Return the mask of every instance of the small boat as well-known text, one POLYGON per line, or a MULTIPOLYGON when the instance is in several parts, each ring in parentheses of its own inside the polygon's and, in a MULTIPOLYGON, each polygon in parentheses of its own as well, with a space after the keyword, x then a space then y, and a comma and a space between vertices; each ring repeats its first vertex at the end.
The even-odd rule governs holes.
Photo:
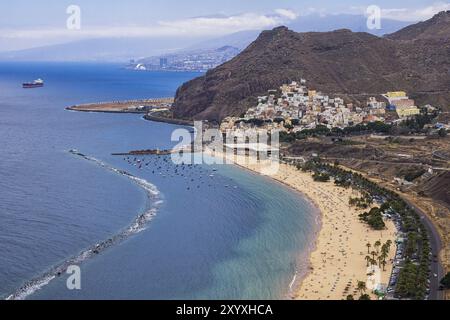
POLYGON ((27 82, 22 84, 23 88, 34 88, 43 87, 44 85, 44 81, 42 79, 38 79, 31 82, 27 82))

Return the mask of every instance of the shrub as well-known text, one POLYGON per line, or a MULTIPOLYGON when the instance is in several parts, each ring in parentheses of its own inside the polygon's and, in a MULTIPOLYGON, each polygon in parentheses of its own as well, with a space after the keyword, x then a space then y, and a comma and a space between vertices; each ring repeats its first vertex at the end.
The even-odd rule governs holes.
POLYGON ((373 208, 369 211, 359 215, 360 219, 368 224, 372 229, 377 230, 381 230, 385 228, 385 224, 382 217, 382 211, 378 208, 373 208))

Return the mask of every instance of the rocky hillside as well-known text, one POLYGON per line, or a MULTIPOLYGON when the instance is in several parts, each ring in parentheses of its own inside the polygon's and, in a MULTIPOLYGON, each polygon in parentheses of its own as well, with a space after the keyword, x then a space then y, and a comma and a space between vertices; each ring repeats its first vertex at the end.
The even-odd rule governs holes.
POLYGON ((205 119, 219 121, 229 115, 240 115, 255 103, 255 97, 266 93, 268 89, 279 87, 282 83, 303 78, 307 79, 310 87, 331 94, 340 94, 355 102, 362 101, 366 95, 375 95, 391 90, 406 90, 421 103, 432 103, 442 105, 445 109, 450 100, 450 32, 437 32, 433 30, 449 30, 450 26, 449 20, 450 12, 442 12, 429 20, 406 28, 382 38, 365 33, 355 33, 345 29, 331 32, 322 32, 296 33, 284 27, 262 32, 258 38, 240 54, 229 62, 209 71, 203 76, 192 80, 182 85, 177 91, 174 107, 174 116, 181 118, 205 119))
POLYGON ((412 25, 404 28, 396 32, 386 36, 387 38, 395 40, 403 40, 426 39, 434 39, 447 38, 447 41, 450 36, 450 11, 442 11, 429 20, 412 25))

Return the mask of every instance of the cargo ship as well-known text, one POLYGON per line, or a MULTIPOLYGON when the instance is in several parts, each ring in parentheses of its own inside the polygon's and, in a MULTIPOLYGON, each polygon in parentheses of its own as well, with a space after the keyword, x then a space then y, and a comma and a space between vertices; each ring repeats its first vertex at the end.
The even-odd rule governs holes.
POLYGON ((38 79, 31 82, 24 83, 22 84, 23 88, 34 88, 43 87, 44 85, 44 81, 42 79, 38 79))

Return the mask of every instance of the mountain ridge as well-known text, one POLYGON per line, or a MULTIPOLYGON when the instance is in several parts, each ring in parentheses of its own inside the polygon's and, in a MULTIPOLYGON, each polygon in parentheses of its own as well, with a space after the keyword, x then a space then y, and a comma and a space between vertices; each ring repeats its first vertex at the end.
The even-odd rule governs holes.
MULTIPOLYGON (((315 32, 297 33, 283 26, 261 32, 258 38, 237 56, 231 60, 209 71, 203 76, 192 80, 184 84, 177 90, 174 106, 174 117, 219 121, 229 115, 239 116, 250 106, 255 103, 256 96, 264 94, 268 89, 278 88, 282 83, 305 78, 311 87, 326 93, 347 95, 350 100, 358 102, 354 95, 369 94, 380 94, 387 91, 403 90, 409 93, 421 103, 441 104, 444 108, 450 99, 450 72, 441 72, 450 68, 450 48, 449 39, 441 36, 432 37, 432 31, 425 37, 409 39, 406 37, 420 27, 423 35, 423 22, 399 30, 392 40, 389 35, 380 37, 363 32, 354 32, 344 29, 327 32, 315 32)), ((444 12, 430 19, 428 24, 450 34, 450 23, 446 23, 450 12, 444 12)))
POLYGON ((450 37, 448 32, 449 30, 445 28, 440 28, 444 24, 450 24, 450 10, 448 11, 443 11, 437 14, 430 19, 419 23, 408 26, 402 29, 388 35, 386 37, 393 40, 405 40, 422 39, 426 39, 442 37, 450 37))

